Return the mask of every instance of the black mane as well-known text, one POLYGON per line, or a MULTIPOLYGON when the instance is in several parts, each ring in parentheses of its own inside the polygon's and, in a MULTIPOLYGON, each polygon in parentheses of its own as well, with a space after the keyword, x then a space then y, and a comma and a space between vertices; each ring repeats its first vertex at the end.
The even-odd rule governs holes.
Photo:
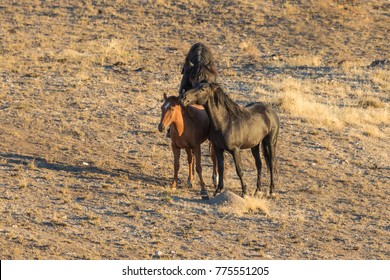
POLYGON ((215 84, 211 84, 214 94, 214 99, 218 108, 221 105, 226 108, 230 115, 235 116, 240 118, 248 116, 248 114, 247 110, 233 101, 222 89, 219 84, 213 83, 215 84))

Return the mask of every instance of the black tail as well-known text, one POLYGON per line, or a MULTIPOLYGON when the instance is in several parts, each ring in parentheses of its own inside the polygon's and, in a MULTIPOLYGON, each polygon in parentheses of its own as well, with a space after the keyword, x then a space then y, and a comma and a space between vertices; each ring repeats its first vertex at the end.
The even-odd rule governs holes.
POLYGON ((275 112, 273 112, 271 122, 271 129, 268 135, 263 139, 262 143, 263 153, 270 175, 270 193, 273 193, 274 185, 274 176, 277 171, 275 159, 276 159, 276 150, 277 140, 279 132, 279 121, 278 117, 275 112))

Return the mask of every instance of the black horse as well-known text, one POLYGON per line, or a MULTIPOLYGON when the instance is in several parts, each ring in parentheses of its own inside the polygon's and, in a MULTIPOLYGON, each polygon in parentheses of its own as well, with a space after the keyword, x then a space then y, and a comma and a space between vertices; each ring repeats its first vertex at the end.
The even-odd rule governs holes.
POLYGON ((198 83, 202 82, 215 83, 218 75, 213 56, 209 48, 205 45, 201 43, 195 43, 190 49, 186 57, 182 70, 182 77, 179 89, 179 96, 182 97, 183 93, 189 89, 195 87, 198 83))
POLYGON ((279 128, 279 119, 276 113, 271 107, 259 102, 254 102, 242 107, 237 104, 226 95, 218 84, 214 83, 201 83, 196 87, 184 93, 182 100, 183 105, 198 104, 204 106, 211 122, 211 126, 209 138, 215 147, 218 161, 219 182, 215 194, 219 193, 223 189, 224 167, 224 152, 225 150, 231 153, 235 162, 236 170, 241 182, 242 190, 242 196, 247 195, 247 188, 243 176, 241 165, 240 150, 250 148, 255 159, 257 171, 257 186, 255 194, 260 191, 261 183, 260 179, 261 173, 260 145, 262 145, 264 157, 268 166, 270 173, 270 195, 274 190, 274 168, 275 152, 279 128))

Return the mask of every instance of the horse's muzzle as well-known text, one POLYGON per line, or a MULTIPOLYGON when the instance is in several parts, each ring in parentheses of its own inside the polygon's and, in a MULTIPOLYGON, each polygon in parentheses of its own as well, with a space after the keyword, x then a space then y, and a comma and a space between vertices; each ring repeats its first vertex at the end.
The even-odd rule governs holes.
POLYGON ((158 128, 159 132, 163 132, 165 129, 164 125, 161 123, 159 123, 158 128))

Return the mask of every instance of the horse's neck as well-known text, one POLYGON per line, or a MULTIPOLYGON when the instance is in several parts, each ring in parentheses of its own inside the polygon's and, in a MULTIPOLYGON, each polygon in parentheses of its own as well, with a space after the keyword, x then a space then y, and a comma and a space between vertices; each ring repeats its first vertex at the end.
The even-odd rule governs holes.
POLYGON ((227 110, 224 106, 218 106, 216 105, 214 97, 211 97, 207 103, 205 107, 209 117, 212 125, 215 130, 223 130, 224 127, 230 118, 229 114, 227 110))
POLYGON ((185 114, 185 110, 184 112, 183 108, 179 107, 179 111, 176 115, 176 117, 172 122, 174 125, 177 131, 179 136, 181 136, 184 132, 184 118, 183 114, 185 114))

